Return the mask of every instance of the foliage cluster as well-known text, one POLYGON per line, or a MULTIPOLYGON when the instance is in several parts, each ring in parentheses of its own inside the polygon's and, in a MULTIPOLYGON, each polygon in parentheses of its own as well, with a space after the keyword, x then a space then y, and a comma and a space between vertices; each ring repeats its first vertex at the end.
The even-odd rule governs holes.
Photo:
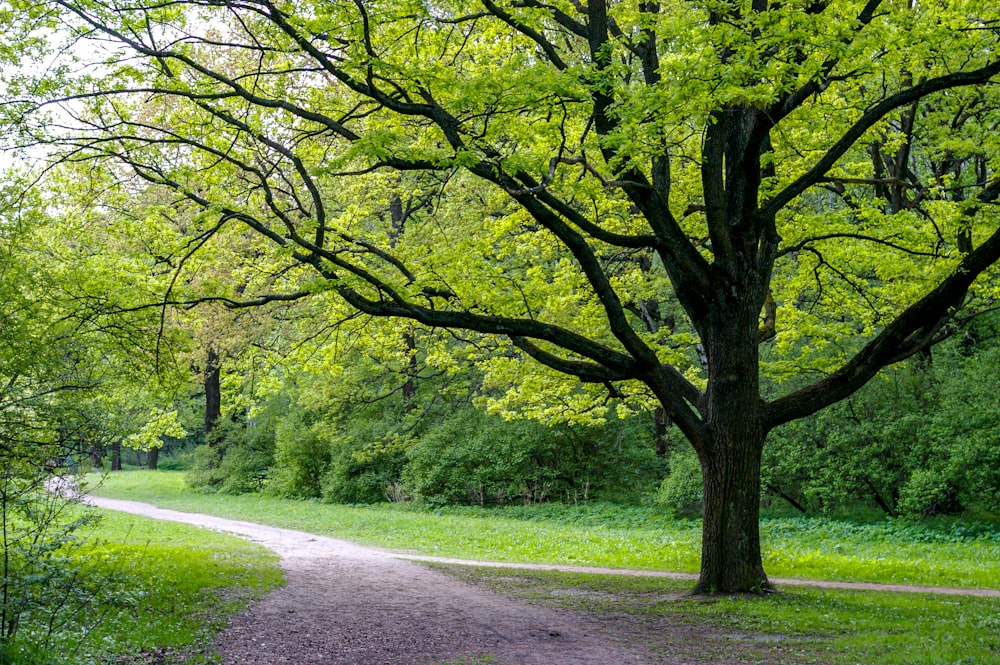
POLYGON ((861 502, 892 516, 924 517, 964 512, 988 518, 1000 503, 1000 412, 996 407, 996 395, 1000 387, 1000 346, 992 329, 987 342, 974 343, 974 335, 987 325, 983 323, 934 353, 889 371, 848 400, 800 422, 790 424, 774 433, 765 455, 765 484, 778 501, 783 496, 805 511, 830 513, 861 502))
POLYGON ((317 499, 341 503, 372 503, 418 499, 433 504, 499 505, 557 500, 572 502, 594 498, 638 501, 662 476, 662 462, 655 454, 647 421, 637 416, 609 421, 602 426, 565 423, 548 425, 528 419, 509 421, 478 408, 468 395, 441 399, 433 382, 421 387, 421 395, 404 404, 394 399, 345 408, 316 410, 290 403, 287 394, 280 394, 260 405, 246 422, 226 422, 214 432, 214 444, 199 447, 188 480, 193 487, 230 493, 263 492, 277 496, 317 499))
POLYGON ((31 462, 32 457, 21 451, 14 453, 7 447, 0 456, 0 542, 0 663, 20 663, 31 653, 44 653, 79 625, 86 629, 90 627, 81 617, 93 620, 95 607, 102 603, 114 603, 117 599, 114 593, 109 591, 108 574, 95 571, 92 560, 82 553, 84 545, 79 536, 79 530, 93 522, 93 515, 76 514, 71 505, 59 492, 48 492, 46 485, 63 480, 49 467, 36 468, 31 462))
POLYGON ((93 284, 124 286, 105 271, 125 280, 130 272, 114 261, 94 261, 92 248, 82 248, 91 261, 64 262, 65 255, 80 247, 72 228, 55 224, 49 212, 59 204, 28 188, 24 174, 5 170, 0 188, 0 662, 21 665, 105 662, 115 629, 99 625, 110 615, 139 603, 134 593, 146 584, 122 573, 139 548, 120 553, 87 542, 94 516, 77 508, 74 497, 78 472, 93 465, 100 466, 104 455, 110 453, 120 462, 121 449, 156 450, 165 436, 183 436, 176 413, 168 407, 172 374, 166 366, 150 381, 147 351, 155 338, 155 323, 144 312, 110 322, 96 313, 105 301, 88 290, 93 284))

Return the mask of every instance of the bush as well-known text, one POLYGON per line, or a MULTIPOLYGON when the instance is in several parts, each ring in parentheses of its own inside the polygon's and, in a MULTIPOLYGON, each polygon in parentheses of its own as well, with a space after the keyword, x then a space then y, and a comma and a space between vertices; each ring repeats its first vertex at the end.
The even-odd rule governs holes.
POLYGON ((195 449, 191 468, 186 475, 188 486, 198 489, 234 494, 257 492, 263 489, 270 468, 274 462, 274 431, 267 420, 248 425, 228 421, 220 424, 212 433, 213 445, 202 445, 195 449))
POLYGON ((193 466, 195 462, 195 455, 193 450, 179 454, 174 455, 158 460, 157 469, 165 471, 189 471, 193 466))
POLYGON ((306 421, 305 414, 300 410, 296 410, 279 421, 275 431, 275 442, 274 461, 269 471, 267 490, 269 494, 293 498, 319 498, 322 493, 322 477, 330 462, 330 451, 326 444, 320 440, 311 426, 306 421))
POLYGON ((914 517, 926 517, 940 515, 949 515, 961 512, 962 507, 958 497, 958 492, 953 482, 933 469, 918 469, 911 476, 901 491, 898 502, 898 512, 902 515, 914 517))
POLYGON ((933 360, 917 359, 886 371, 851 398, 807 418, 778 428, 770 435, 763 459, 763 484, 770 492, 811 512, 833 513, 857 506, 875 506, 886 514, 920 515, 951 514, 964 509, 993 510, 1000 502, 1000 413, 994 404, 1000 388, 1000 375, 994 370, 1000 363, 1000 346, 995 337, 972 343, 961 340, 935 348, 933 360))
MULTIPOLYGON (((399 496, 398 487, 395 493, 392 488, 397 486, 401 472, 406 462, 405 451, 411 440, 396 433, 406 429, 405 414, 399 410, 385 409, 378 413, 371 409, 354 413, 350 419, 343 423, 343 429, 330 436, 326 445, 329 451, 329 462, 320 479, 322 500, 333 503, 377 503, 386 501, 390 494, 399 496)), ((334 427, 327 424, 327 431, 334 431, 334 427)))
POLYGON ((557 471, 549 461, 553 457, 555 441, 535 423, 507 423, 491 418, 471 407, 458 409, 449 419, 432 428, 421 437, 418 443, 407 451, 407 464, 401 479, 403 486, 418 496, 436 503, 499 505, 518 499, 528 503, 545 501, 560 484, 557 471))
POLYGON ((702 514, 703 496, 702 477, 700 463, 695 452, 689 446, 681 444, 674 447, 669 458, 669 470, 656 495, 655 502, 677 517, 696 517, 702 514))
POLYGON ((636 500, 649 491, 662 474, 662 462, 656 456, 649 433, 643 430, 638 419, 614 421, 602 427, 559 425, 551 426, 528 420, 505 421, 498 417, 488 415, 470 405, 460 406, 422 434, 415 445, 407 450, 407 464, 402 476, 402 484, 409 492, 435 503, 502 505, 510 502, 535 503, 550 500, 576 501, 594 498, 636 500))
POLYGON ((0 662, 21 665, 47 665, 51 662, 44 654, 51 652, 53 644, 65 640, 68 631, 92 628, 102 617, 90 615, 90 609, 99 603, 99 596, 108 594, 109 578, 93 569, 84 550, 85 542, 79 535, 81 528, 97 521, 97 515, 78 508, 75 496, 78 479, 55 461, 69 457, 61 446, 35 442, 24 445, 8 440, 0 450, 0 568, 0 662))

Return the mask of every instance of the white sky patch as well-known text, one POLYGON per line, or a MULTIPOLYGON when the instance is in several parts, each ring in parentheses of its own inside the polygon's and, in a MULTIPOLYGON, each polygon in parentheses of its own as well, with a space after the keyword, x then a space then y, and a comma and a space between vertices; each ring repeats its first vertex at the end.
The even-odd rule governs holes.
MULTIPOLYGON (((30 34, 48 45, 45 53, 39 57, 14 64, 0 64, 0 100, 5 104, 25 100, 30 94, 22 95, 10 90, 10 83, 15 80, 23 82, 57 76, 62 69, 69 80, 79 80, 86 76, 99 78, 110 73, 113 67, 132 58, 142 58, 128 45, 116 38, 105 34, 77 20, 72 23, 64 22, 62 28, 41 27, 30 34)), ((222 8, 191 7, 190 19, 182 26, 149 21, 149 32, 141 35, 142 41, 163 48, 182 41, 200 41, 212 34, 226 34, 227 13, 222 8)), ((0 178, 11 170, 36 169, 49 162, 54 148, 43 141, 32 141, 19 133, 15 125, 0 132, 0 178)), ((27 123, 35 123, 37 128, 55 134, 74 127, 83 111, 83 101, 71 99, 57 101, 57 91, 43 96, 50 99, 43 109, 34 111, 27 123)))

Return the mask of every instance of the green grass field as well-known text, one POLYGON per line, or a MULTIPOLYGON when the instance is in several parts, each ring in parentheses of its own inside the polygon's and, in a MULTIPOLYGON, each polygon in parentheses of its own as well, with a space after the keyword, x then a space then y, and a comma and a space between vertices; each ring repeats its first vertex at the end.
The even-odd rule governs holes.
MULTIPOLYGON (((672 520, 649 508, 598 504, 517 506, 500 509, 457 508, 425 510, 395 503, 372 507, 334 505, 249 495, 231 496, 188 492, 180 472, 131 471, 110 475, 97 493, 106 496, 151 502, 163 507, 249 520, 357 541, 365 544, 416 553, 490 561, 551 563, 686 572, 698 571, 700 526, 693 520, 672 520)), ((863 524, 818 519, 778 518, 761 522, 766 571, 772 577, 984 588, 1000 587, 1000 530, 960 525, 934 526, 894 521, 863 524)))
POLYGON ((98 581, 102 591, 84 613, 44 641, 33 627, 23 629, 17 650, 25 649, 12 662, 18 665, 103 665, 130 662, 142 663, 211 662, 212 656, 206 645, 231 614, 245 606, 248 599, 259 596, 282 582, 276 556, 264 548, 241 539, 188 526, 106 511, 97 523, 78 532, 87 541, 74 555, 74 564, 98 581), (148 660, 138 654, 155 653, 160 660, 148 660), (138 660, 120 660, 134 655, 138 660))
MULTIPOLYGON (((690 582, 659 578, 550 572, 434 564, 446 572, 476 584, 543 605, 565 607, 611 618, 632 628, 652 649, 705 662, 858 665, 991 665, 1000 661, 1000 599, 915 593, 846 591, 798 586, 768 597, 690 597, 690 582)), ((185 491, 182 474, 171 472, 127 472, 111 475, 97 494, 150 502, 164 507, 250 520, 339 537, 403 551, 473 559, 692 571, 697 567, 698 523, 669 520, 648 509, 599 505, 513 507, 500 510, 453 508, 435 511, 395 505, 352 507, 251 496, 204 495, 185 491)), ((765 565, 772 576, 970 587, 1000 587, 1000 538, 993 527, 956 524, 930 525, 892 521, 871 523, 782 518, 766 520, 761 528, 768 553, 765 565)), ((174 570, 199 563, 205 558, 155 545, 162 568, 174 570)), ((254 593, 274 582, 261 558, 247 558, 254 593)), ((228 540, 230 562, 238 561, 240 548, 228 540)), ((190 588, 217 580, 196 575, 190 588)), ((199 544, 222 536, 200 532, 199 544)), ((156 529, 144 524, 148 537, 159 539, 156 529)), ((186 610, 199 617, 205 611, 194 606, 186 610)), ((214 617, 226 609, 218 605, 208 613, 214 617)))

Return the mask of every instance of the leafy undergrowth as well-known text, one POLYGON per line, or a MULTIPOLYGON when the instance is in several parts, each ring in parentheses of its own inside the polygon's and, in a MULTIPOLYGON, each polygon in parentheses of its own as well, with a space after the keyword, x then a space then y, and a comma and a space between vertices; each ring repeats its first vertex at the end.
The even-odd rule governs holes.
MULTIPOLYGON (((163 507, 255 521, 358 541, 362 543, 416 553, 483 560, 565 564, 695 572, 699 562, 700 524, 694 520, 675 520, 651 508, 585 503, 570 505, 553 504, 486 509, 458 507, 432 509, 413 505, 343 506, 248 495, 234 496, 193 493, 185 488, 182 473, 137 471, 111 474, 98 493, 105 496, 151 502, 163 507)), ((766 571, 773 577, 985 588, 997 587, 1000 579, 1000 531, 994 527, 956 524, 931 525, 894 521, 861 524, 812 518, 775 518, 762 521, 766 571)))
POLYGON ((78 563, 105 582, 98 601, 79 621, 64 628, 33 662, 63 665, 87 665, 148 662, 144 654, 157 654, 156 663, 175 662, 170 655, 192 662, 210 662, 211 654, 205 650, 207 642, 224 624, 227 617, 245 606, 246 601, 281 583, 276 555, 261 547, 237 538, 183 525, 109 512, 95 525, 80 533, 90 541, 78 554, 78 563))
POLYGON ((630 625, 642 625, 637 638, 655 649, 662 649, 686 662, 720 662, 813 663, 884 665, 986 665, 1000 662, 1000 599, 944 596, 910 593, 879 593, 803 588, 764 597, 720 596, 694 599, 685 593, 685 583, 667 579, 438 565, 439 569, 471 583, 518 596, 531 602, 604 614, 608 616, 627 615, 622 631, 630 625))

